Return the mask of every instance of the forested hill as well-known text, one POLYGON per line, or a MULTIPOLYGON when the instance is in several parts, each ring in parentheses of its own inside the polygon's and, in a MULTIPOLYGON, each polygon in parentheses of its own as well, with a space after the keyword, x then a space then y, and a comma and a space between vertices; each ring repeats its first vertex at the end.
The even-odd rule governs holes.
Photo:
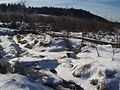
POLYGON ((93 19, 101 21, 107 21, 107 20, 99 16, 93 14, 88 11, 80 9, 68 8, 70 9, 62 8, 48 7, 26 7, 25 5, 19 4, 0 4, 0 12, 5 12, 3 13, 10 12, 23 12, 30 13, 45 14, 59 16, 69 16, 81 19, 91 19, 92 20, 93 19))
POLYGON ((81 9, 68 8, 70 9, 62 8, 48 7, 43 7, 41 8, 32 8, 32 12, 33 10, 32 14, 34 11, 37 11, 37 13, 47 14, 51 15, 62 16, 69 16, 76 17, 80 19, 94 19, 106 21, 104 18, 100 17, 89 12, 81 9))

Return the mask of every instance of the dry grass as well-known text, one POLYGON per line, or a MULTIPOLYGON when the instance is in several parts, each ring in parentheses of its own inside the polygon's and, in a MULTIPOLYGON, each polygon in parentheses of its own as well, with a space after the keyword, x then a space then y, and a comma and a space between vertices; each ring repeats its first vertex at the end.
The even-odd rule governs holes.
POLYGON ((77 54, 81 52, 82 52, 81 48, 76 49, 78 50, 71 50, 76 54, 77 54))
POLYGON ((98 80, 96 79, 92 79, 91 81, 90 79, 90 84, 94 85, 95 87, 98 83, 98 80))
POLYGON ((62 56, 64 57, 60 57, 60 59, 63 59, 68 57, 66 56, 62 56))
POLYGON ((45 52, 47 50, 44 49, 39 52, 45 52))
POLYGON ((81 69, 83 70, 81 71, 85 71, 91 68, 91 64, 88 64, 84 65, 81 69))
MULTIPOLYGON (((85 72, 89 69, 91 68, 91 64, 85 64, 87 65, 83 65, 83 66, 79 68, 80 72, 80 73, 84 73, 85 72)), ((77 77, 81 77, 81 74, 79 74, 75 73, 75 71, 71 74, 73 74, 73 76, 77 77)))
POLYGON ((39 46, 46 46, 52 42, 41 42, 40 41, 39 46))
POLYGON ((20 41, 17 43, 23 44, 27 44, 29 42, 26 40, 22 40, 24 41, 20 41))
POLYGON ((105 77, 105 75, 103 71, 101 69, 98 74, 99 77, 105 77))
POLYGON ((38 40, 34 40, 34 44, 33 42, 34 45, 38 43, 39 41, 38 40))
POLYGON ((19 41, 24 38, 23 36, 19 35, 16 36, 16 37, 18 41, 19 41))
POLYGON ((101 83, 97 85, 97 90, 108 90, 106 87, 105 83, 103 82, 101 82, 101 83))
POLYGON ((27 44, 23 47, 30 49, 34 48, 33 47, 33 45, 28 43, 29 44, 27 44))

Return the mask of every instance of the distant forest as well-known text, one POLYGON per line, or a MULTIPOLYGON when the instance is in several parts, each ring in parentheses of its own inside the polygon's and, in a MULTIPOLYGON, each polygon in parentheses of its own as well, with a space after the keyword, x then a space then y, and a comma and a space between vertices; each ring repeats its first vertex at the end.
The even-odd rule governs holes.
POLYGON ((99 16, 93 14, 87 11, 80 9, 69 8, 69 9, 64 8, 46 7, 27 7, 23 4, 0 4, 0 22, 6 23, 4 25, 4 27, 19 29, 23 30, 26 29, 31 30, 35 30, 40 26, 46 26, 48 25, 52 27, 52 31, 70 31, 90 32, 96 32, 100 30, 105 31, 111 31, 109 32, 118 31, 116 30, 120 29, 120 23, 114 22, 109 21, 99 16), (45 14, 49 16, 45 17, 47 16, 42 16, 39 14, 45 14))
POLYGON ((0 12, 5 12, 3 13, 10 12, 23 12, 31 14, 35 13, 38 14, 45 14, 49 15, 62 16, 66 16, 75 17, 81 19, 94 19, 102 21, 107 21, 107 20, 99 16, 93 14, 88 11, 80 9, 68 8, 70 9, 62 8, 48 7, 26 7, 25 5, 19 4, 0 4, 0 12))

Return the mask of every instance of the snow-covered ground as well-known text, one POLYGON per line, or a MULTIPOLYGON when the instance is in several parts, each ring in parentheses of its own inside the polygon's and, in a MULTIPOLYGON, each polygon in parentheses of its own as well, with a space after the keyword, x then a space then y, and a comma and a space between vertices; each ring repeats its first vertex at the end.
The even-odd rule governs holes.
MULTIPOLYGON (((39 90, 51 90, 53 89, 49 87, 47 87, 51 85, 56 87, 53 88, 54 89, 57 90, 57 85, 61 85, 62 84, 64 80, 68 82, 72 82, 80 86, 85 90, 120 90, 120 48, 115 48, 113 49, 111 45, 96 45, 91 43, 85 42, 85 46, 81 48, 81 52, 77 53, 79 54, 74 54, 73 51, 68 50, 65 39, 64 38, 52 37, 44 33, 41 33, 41 35, 28 34, 20 35, 8 36, 10 35, 1 35, 0 38, 0 61, 8 61, 13 67, 15 64, 15 62, 19 61, 22 66, 22 71, 20 72, 14 73, 0 74, 0 90, 34 90, 32 89, 39 90), (113 55, 113 51, 114 49, 114 53, 113 55)), ((76 39, 69 39, 69 43, 72 48, 73 46, 74 50, 76 50, 81 46, 82 40, 76 39)), ((103 39, 108 40, 113 39, 115 38, 111 36, 110 35, 108 39, 107 36, 103 39)), ((60 86, 58 90, 69 90, 71 89, 67 87, 65 87, 60 89, 60 86)), ((9 30, 1 27, 0 31, 9 30)), ((81 32, 77 34, 81 35, 81 32)), ((74 89, 77 90, 81 90, 79 89, 74 89)), ((75 33, 71 33, 74 34, 75 36, 75 33)))
POLYGON ((41 16, 48 17, 52 15, 42 14, 37 14, 41 16))
POLYGON ((35 81, 30 78, 27 77, 19 74, 0 74, 0 78, 1 76, 0 81, 0 90, 54 90, 48 87, 43 86, 41 83, 42 82, 35 81))

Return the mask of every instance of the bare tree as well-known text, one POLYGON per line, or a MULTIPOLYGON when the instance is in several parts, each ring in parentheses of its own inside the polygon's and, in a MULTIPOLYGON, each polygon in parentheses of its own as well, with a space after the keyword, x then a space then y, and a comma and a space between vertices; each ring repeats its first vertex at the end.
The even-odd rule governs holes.
POLYGON ((100 54, 97 47, 97 44, 93 44, 93 47, 96 49, 97 53, 97 57, 100 57, 100 54))
POLYGON ((26 0, 21 0, 18 2, 22 5, 20 13, 22 14, 22 19, 20 27, 20 30, 24 31, 25 27, 26 27, 25 22, 26 15, 25 12, 26 0))

